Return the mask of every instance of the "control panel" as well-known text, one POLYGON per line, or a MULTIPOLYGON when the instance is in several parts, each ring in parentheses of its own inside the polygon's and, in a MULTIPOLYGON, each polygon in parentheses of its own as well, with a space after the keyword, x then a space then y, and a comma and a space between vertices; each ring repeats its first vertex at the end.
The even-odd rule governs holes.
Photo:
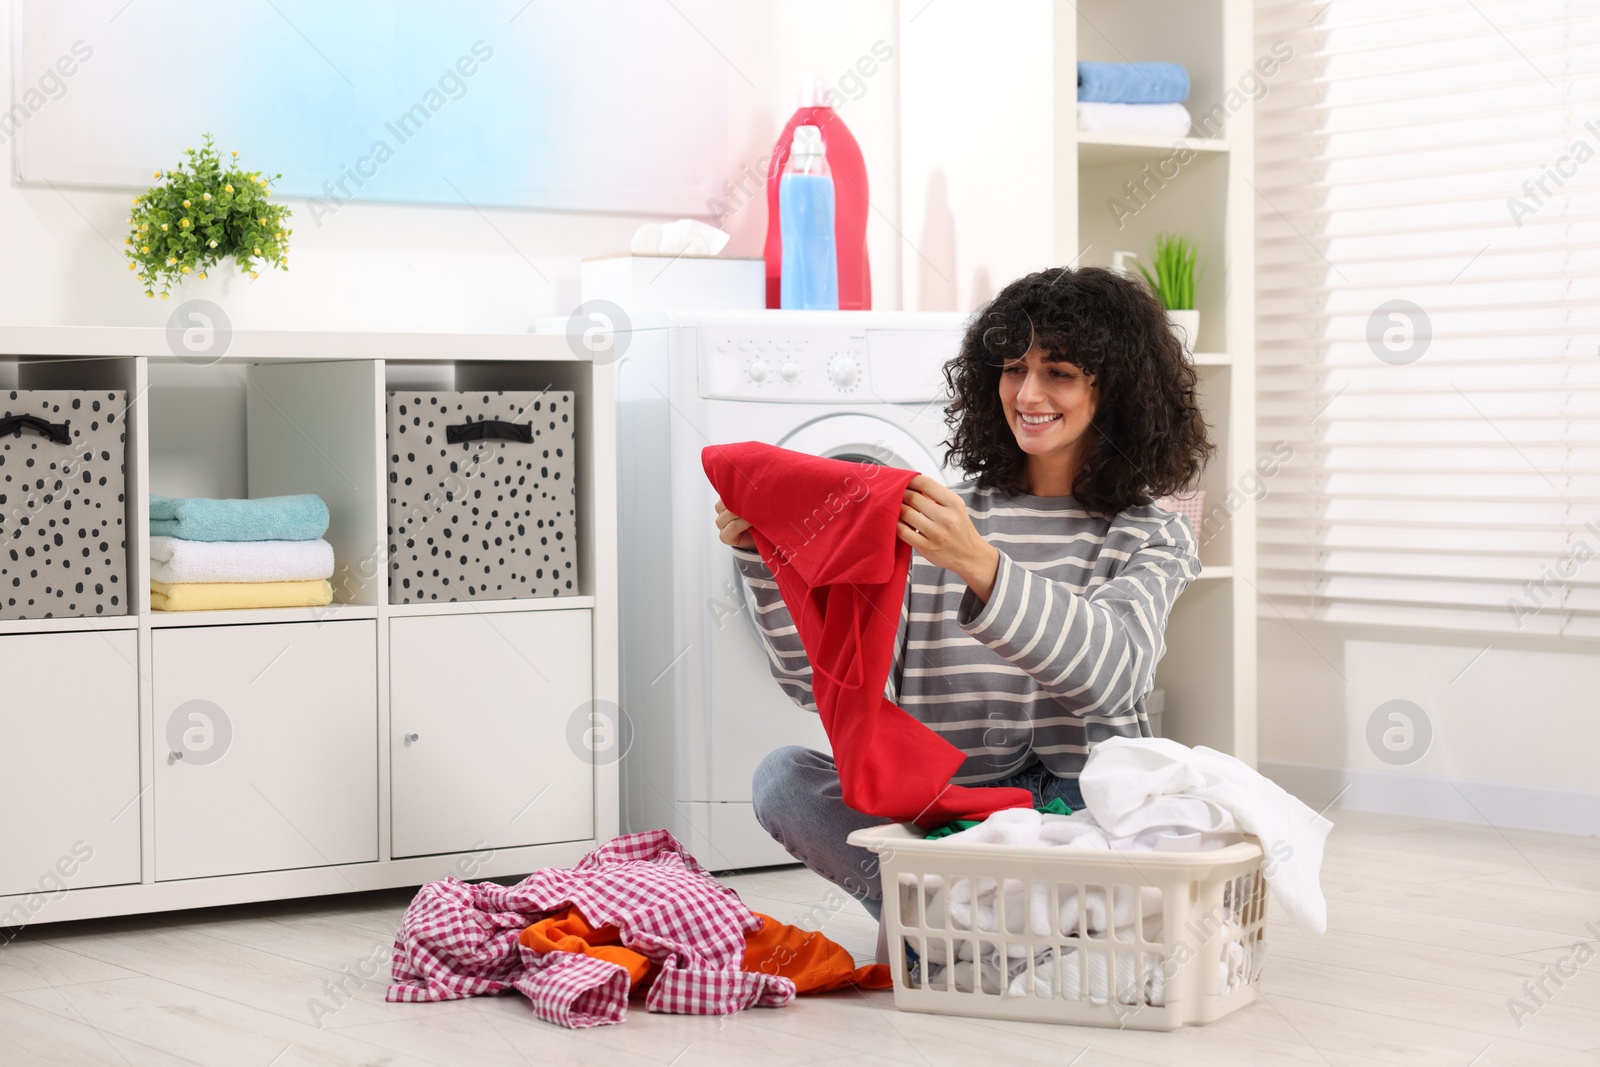
POLYGON ((959 347, 960 333, 942 330, 802 329, 751 327, 702 327, 698 329, 699 395, 709 398, 805 403, 905 403, 929 400, 943 394, 942 366, 959 347))

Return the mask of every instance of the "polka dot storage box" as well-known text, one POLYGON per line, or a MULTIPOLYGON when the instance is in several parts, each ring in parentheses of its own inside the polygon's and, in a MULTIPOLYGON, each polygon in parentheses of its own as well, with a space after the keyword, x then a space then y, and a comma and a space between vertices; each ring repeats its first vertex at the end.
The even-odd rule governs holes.
POLYGON ((389 391, 387 409, 389 598, 394 605, 577 595, 574 394, 568 390, 455 392, 389 391))
POLYGON ((120 390, 4 390, 0 392, 0 620, 128 615, 124 433, 127 393, 120 390))

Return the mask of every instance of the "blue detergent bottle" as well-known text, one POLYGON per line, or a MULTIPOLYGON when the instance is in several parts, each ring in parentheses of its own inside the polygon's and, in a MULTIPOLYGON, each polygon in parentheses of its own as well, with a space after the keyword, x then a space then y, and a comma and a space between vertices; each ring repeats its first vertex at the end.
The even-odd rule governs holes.
POLYGON ((838 309, 838 273, 835 239, 835 189, 825 157, 819 126, 803 125, 795 128, 791 151, 779 185, 779 214, 782 248, 780 306, 785 309, 838 309))

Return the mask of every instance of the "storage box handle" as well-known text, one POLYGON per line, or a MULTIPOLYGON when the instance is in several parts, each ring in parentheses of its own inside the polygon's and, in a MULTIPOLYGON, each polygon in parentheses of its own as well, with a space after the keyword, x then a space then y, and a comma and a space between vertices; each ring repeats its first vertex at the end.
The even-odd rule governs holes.
POLYGON ((0 437, 10 434, 20 438, 24 428, 31 428, 58 444, 71 445, 70 422, 53 424, 38 416, 27 414, 21 414, 0 418, 0 437))
POLYGON ((531 425, 508 422, 500 420, 486 420, 446 426, 446 441, 450 444, 489 439, 499 439, 528 444, 533 443, 533 433, 531 425))

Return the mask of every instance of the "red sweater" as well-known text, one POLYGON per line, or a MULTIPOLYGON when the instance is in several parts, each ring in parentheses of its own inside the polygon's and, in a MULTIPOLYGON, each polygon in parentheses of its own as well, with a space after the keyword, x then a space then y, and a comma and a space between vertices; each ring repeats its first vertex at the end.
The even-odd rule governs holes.
POLYGON ((750 523, 756 544, 790 610, 813 671, 813 696, 833 751, 845 803, 862 813, 931 827, 959 818, 980 819, 999 809, 1033 806, 1032 793, 1020 788, 975 788, 949 784, 966 755, 884 696, 912 551, 896 534, 904 492, 915 471, 820 458, 753 441, 703 448, 701 463, 726 507, 750 523))

